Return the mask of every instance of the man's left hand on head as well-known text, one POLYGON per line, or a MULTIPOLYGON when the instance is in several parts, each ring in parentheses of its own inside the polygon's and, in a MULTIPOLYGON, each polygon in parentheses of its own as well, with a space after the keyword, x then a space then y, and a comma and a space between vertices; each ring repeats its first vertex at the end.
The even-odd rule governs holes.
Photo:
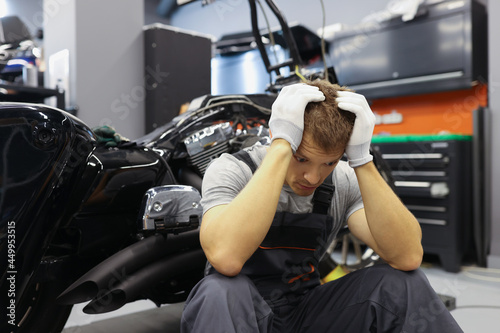
POLYGON ((354 113, 356 117, 351 137, 346 148, 346 154, 351 167, 357 167, 365 164, 373 160, 373 156, 369 152, 372 137, 375 124, 375 117, 366 99, 363 95, 347 91, 338 91, 337 104, 340 109, 354 113))

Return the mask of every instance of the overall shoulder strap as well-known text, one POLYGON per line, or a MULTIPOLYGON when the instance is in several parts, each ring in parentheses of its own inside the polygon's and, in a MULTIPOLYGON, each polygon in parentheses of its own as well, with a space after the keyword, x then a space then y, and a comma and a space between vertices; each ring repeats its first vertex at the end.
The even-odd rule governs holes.
POLYGON ((322 214, 326 215, 331 205, 331 203, 335 189, 335 187, 332 182, 332 177, 333 171, 325 180, 316 190, 313 197, 313 213, 322 214))
POLYGON ((250 168, 253 174, 256 171, 257 167, 253 160, 251 158, 248 152, 244 150, 241 150, 237 152, 232 154, 233 156, 242 161, 246 163, 250 168))

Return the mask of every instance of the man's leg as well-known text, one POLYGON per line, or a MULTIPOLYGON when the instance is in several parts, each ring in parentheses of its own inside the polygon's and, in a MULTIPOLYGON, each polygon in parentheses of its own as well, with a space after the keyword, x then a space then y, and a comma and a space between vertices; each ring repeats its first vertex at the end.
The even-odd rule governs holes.
POLYGON ((240 333, 271 332, 273 314, 269 306, 263 299, 250 279, 243 275, 239 275, 235 277, 227 277, 216 272, 207 276, 198 283, 191 292, 186 302, 181 319, 181 332, 200 332, 205 333, 214 332, 229 333, 236 332, 240 333))
POLYGON ((289 332, 395 332, 399 333, 422 332, 428 333, 437 332, 463 332, 460 328, 443 303, 434 291, 422 271, 402 272, 384 264, 349 273, 342 278, 318 287, 307 295, 305 299, 287 321, 290 325, 289 332))

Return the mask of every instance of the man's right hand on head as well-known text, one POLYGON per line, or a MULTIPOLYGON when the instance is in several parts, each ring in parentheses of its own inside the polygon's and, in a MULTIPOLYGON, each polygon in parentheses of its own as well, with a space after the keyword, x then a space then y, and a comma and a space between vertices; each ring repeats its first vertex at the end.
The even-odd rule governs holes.
POLYGON ((294 154, 301 142, 304 128, 304 112, 306 107, 309 102, 318 102, 323 101, 325 97, 318 87, 308 85, 303 83, 286 86, 282 89, 272 106, 272 111, 269 124, 273 140, 280 138, 289 142, 294 154))

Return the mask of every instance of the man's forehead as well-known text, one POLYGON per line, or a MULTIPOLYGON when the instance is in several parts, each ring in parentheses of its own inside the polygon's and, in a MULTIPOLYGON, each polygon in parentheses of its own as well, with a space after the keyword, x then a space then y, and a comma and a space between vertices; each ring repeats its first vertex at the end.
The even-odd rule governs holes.
POLYGON ((302 141, 297 150, 297 154, 301 155, 308 158, 312 158, 314 157, 328 159, 332 161, 339 159, 343 156, 344 151, 339 149, 339 150, 326 151, 322 149, 311 140, 310 136, 304 135, 302 141))

